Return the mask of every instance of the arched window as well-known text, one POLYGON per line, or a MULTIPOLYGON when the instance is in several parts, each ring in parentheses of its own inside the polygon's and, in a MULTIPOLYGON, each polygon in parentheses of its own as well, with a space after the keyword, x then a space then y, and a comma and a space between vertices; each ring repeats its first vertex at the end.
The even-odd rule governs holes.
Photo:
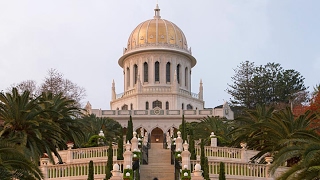
POLYGON ((189 85, 188 84, 188 68, 186 66, 185 71, 185 86, 189 85))
POLYGON ((170 72, 171 67, 170 69, 171 65, 169 61, 166 65, 166 82, 170 82, 170 75, 171 77, 170 72))
POLYGON ((182 103, 182 110, 184 110, 184 103, 182 103))
POLYGON ((121 108, 121 110, 128 110, 128 105, 124 104, 121 108))
POLYGON ((146 61, 144 64, 144 82, 148 82, 148 64, 146 61))
POLYGON ((127 87, 131 86, 130 85, 130 70, 128 66, 127 69, 127 73, 126 71, 127 75, 127 87))
POLYGON ((180 64, 178 64, 177 67, 176 71, 177 75, 177 80, 179 84, 180 82, 180 64))
POLYGON ((153 109, 156 107, 160 107, 158 108, 162 109, 162 102, 157 100, 155 101, 153 101, 153 109))
POLYGON ((130 110, 133 110, 133 104, 131 102, 130 106, 130 110))
POLYGON ((187 105, 187 110, 192 110, 193 108, 194 107, 190 104, 187 105))
POLYGON ((134 68, 134 84, 138 83, 137 82, 138 74, 138 67, 135 63, 134 68))
POLYGON ((169 102, 167 100, 166 105, 166 110, 169 110, 169 102))
POLYGON ((160 68, 159 70, 160 66, 159 68, 159 62, 157 62, 159 61, 155 62, 155 81, 158 82, 159 82, 159 74, 160 68))
POLYGON ((147 110, 149 110, 149 104, 148 100, 145 104, 146 111, 147 110))

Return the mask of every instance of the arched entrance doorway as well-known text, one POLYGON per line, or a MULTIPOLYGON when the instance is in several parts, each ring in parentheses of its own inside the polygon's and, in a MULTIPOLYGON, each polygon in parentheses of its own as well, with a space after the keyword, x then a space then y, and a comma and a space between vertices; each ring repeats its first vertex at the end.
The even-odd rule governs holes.
POLYGON ((151 132, 151 138, 150 136, 151 140, 151 143, 163 143, 163 138, 164 140, 163 135, 163 131, 159 128, 158 127, 154 128, 151 132))

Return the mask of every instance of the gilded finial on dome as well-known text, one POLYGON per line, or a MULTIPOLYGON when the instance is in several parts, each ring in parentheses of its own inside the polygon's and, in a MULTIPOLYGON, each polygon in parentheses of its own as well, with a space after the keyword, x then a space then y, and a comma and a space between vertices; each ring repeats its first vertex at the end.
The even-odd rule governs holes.
POLYGON ((156 19, 160 19, 161 18, 160 14, 160 10, 158 4, 156 4, 156 8, 154 9, 155 13, 154 19, 155 18, 156 19))

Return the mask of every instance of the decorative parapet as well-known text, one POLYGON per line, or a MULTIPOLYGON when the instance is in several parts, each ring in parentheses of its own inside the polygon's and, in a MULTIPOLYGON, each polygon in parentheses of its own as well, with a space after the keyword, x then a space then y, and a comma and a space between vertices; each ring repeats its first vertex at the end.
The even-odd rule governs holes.
MULTIPOLYGON (((230 162, 224 162, 225 164, 225 173, 227 177, 227 178, 243 180, 245 179, 260 180, 258 179, 269 180, 273 180, 273 178, 270 178, 267 169, 267 165, 261 164, 246 163, 230 162)), ((209 174, 210 178, 218 178, 220 169, 220 161, 210 161, 210 159, 208 163, 209 169, 209 174)), ((199 161, 191 160, 191 167, 192 167, 196 166, 194 165, 201 162, 199 161)), ((192 171, 194 170, 193 168, 192 171)))
POLYGON ((194 116, 200 115, 205 117, 206 116, 215 116, 214 112, 212 109, 198 110, 164 110, 160 109, 150 110, 107 110, 93 109, 93 113, 97 115, 99 118, 99 115, 110 117, 116 116, 117 117, 118 117, 122 115, 126 117, 129 115, 132 115, 132 117, 137 116, 147 116, 152 115, 175 116, 179 116, 181 119, 181 114, 190 115, 196 115, 194 116))
MULTIPOLYGON (((63 161, 69 164, 70 163, 85 162, 89 162, 89 160, 98 161, 104 160, 107 158, 108 146, 102 146, 100 147, 82 148, 72 149, 60 151, 59 152, 63 161)), ((113 146, 113 154, 114 158, 117 157, 118 146, 113 146)))
POLYGON ((170 49, 170 50, 174 49, 178 51, 185 52, 191 55, 192 55, 192 53, 191 48, 187 49, 183 47, 176 45, 177 44, 161 43, 160 42, 156 44, 155 43, 139 44, 136 45, 130 48, 131 49, 124 48, 123 54, 126 54, 131 52, 135 52, 141 50, 156 49, 162 48, 166 49, 170 49))
MULTIPOLYGON (((89 164, 86 160, 86 162, 70 164, 66 164, 50 165, 46 166, 46 172, 42 172, 47 174, 47 176, 44 180, 50 179, 51 180, 61 180, 66 179, 64 180, 75 179, 85 179, 88 177, 89 165, 89 164)), ((95 171, 95 179, 101 179, 105 178, 106 170, 107 160, 102 161, 104 162, 94 162, 93 164, 95 171)), ((123 163, 122 159, 117 161, 113 161, 113 164, 119 164, 121 168, 122 166, 123 168, 123 163)), ((122 169, 119 170, 122 171, 122 169)))
MULTIPOLYGON (((238 159, 238 162, 242 161, 243 162, 248 162, 244 158, 242 153, 242 149, 237 148, 221 147, 217 147, 205 146, 204 148, 205 152, 205 156, 208 157, 208 160, 213 159, 232 159, 233 161, 238 159)), ((196 149, 196 155, 199 156, 201 151, 200 148, 200 146, 196 146, 195 151, 196 149)), ((258 153, 257 151, 256 153, 258 153)))
MULTIPOLYGON (((171 87, 149 87, 147 86, 142 88, 142 93, 144 94, 153 93, 151 94, 164 93, 172 93, 174 92, 171 87)), ((129 96, 138 94, 138 90, 137 92, 136 88, 134 88, 127 91, 116 95, 116 100, 129 96)), ((199 95, 197 93, 193 93, 183 89, 179 89, 179 93, 178 94, 191 97, 195 99, 199 99, 199 95)))
POLYGON ((223 114, 220 114, 215 111, 215 109, 207 108, 209 109, 197 110, 164 110, 160 109, 148 110, 110 110, 92 109, 92 113, 96 115, 98 117, 108 117, 117 119, 122 118, 126 118, 130 115, 133 117, 150 118, 150 115, 157 115, 157 117, 166 118, 166 116, 170 117, 171 118, 178 118, 180 119, 182 114, 186 115, 185 119, 186 118, 188 118, 197 119, 209 116, 216 116, 223 117, 223 114))

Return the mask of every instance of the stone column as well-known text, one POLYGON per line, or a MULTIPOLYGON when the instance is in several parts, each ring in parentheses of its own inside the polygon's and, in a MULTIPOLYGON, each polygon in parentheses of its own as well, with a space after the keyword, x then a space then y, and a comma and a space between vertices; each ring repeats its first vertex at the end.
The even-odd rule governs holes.
POLYGON ((168 131, 166 134, 166 137, 167 149, 170 149, 171 147, 171 139, 170 134, 168 131))
POLYGON ((66 163, 68 164, 72 163, 73 159, 72 149, 71 151, 72 147, 73 149, 74 143, 72 142, 68 142, 67 145, 68 149, 67 152, 67 156, 66 163))
POLYGON ((133 153, 130 151, 131 145, 129 142, 129 140, 125 146, 125 150, 126 149, 124 153, 123 152, 124 161, 124 165, 123 163, 124 168, 133 168, 131 167, 132 165, 132 159, 133 153))
POLYGON ((247 163, 248 161, 247 155, 247 151, 246 146, 247 148, 247 143, 240 143, 241 148, 242 146, 241 153, 241 158, 242 162, 243 162, 247 163))
POLYGON ((214 136, 214 132, 211 132, 210 139, 211 137, 211 147, 217 147, 217 139, 215 135, 214 136))
POLYGON ((271 156, 265 156, 265 161, 267 162, 266 169, 266 177, 269 178, 270 176, 269 172, 270 170, 271 163, 273 162, 273 157, 271 156))
POLYGON ((200 164, 196 164, 193 172, 191 175, 191 180, 204 180, 203 175, 202 177, 202 173, 203 171, 201 169, 201 165, 200 164))
POLYGON ((188 151, 189 145, 186 140, 185 143, 183 145, 184 150, 181 154, 182 160, 182 165, 183 167, 189 169, 187 170, 191 170, 190 165, 190 161, 191 153, 188 151))
POLYGON ((118 164, 114 164, 113 166, 113 170, 111 171, 112 175, 113 176, 109 179, 112 180, 123 180, 122 174, 120 170, 120 168, 118 164))
POLYGON ((177 133, 178 136, 175 141, 176 145, 176 147, 175 151, 177 152, 181 152, 183 150, 183 146, 182 145, 183 141, 181 137, 181 133, 179 130, 177 133))
POLYGON ((47 170, 47 166, 49 162, 49 159, 46 155, 44 156, 40 159, 40 168, 43 174, 44 179, 42 180, 47 180, 48 178, 47 170))
POLYGON ((138 151, 139 147, 138 149, 138 140, 136 136, 138 134, 135 132, 133 132, 133 138, 131 140, 131 145, 132 143, 131 150, 132 151, 138 151))

